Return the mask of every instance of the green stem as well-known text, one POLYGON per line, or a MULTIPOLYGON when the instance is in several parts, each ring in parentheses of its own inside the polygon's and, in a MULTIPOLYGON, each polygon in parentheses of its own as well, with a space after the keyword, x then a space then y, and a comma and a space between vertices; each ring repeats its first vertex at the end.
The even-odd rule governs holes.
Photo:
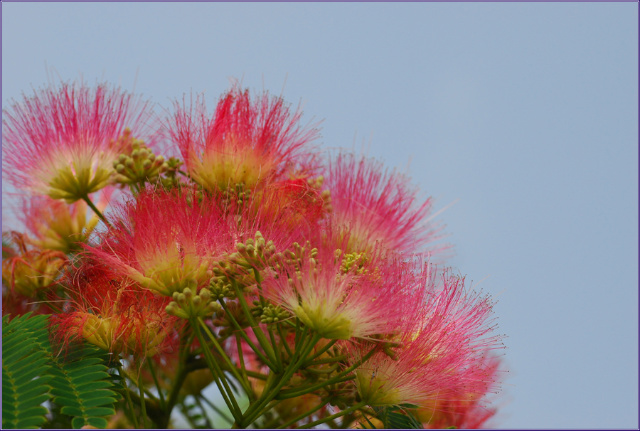
POLYGON ((317 411, 324 407, 330 398, 323 398, 316 407, 310 410, 299 415, 283 424, 278 427, 278 429, 283 429, 303 419, 312 415, 317 411))
POLYGON ((250 402, 255 401, 256 396, 254 392, 248 379, 246 367, 244 360, 244 355, 242 351, 242 347, 240 339, 236 335, 236 346, 239 360, 240 364, 240 373, 242 378, 245 383, 247 389, 247 393, 250 402))
POLYGON ((255 345, 252 341, 247 335, 244 330, 235 319, 231 312, 228 309, 223 299, 220 299, 219 302, 225 311, 226 314, 230 319, 232 323, 237 330, 238 331, 236 335, 240 335, 247 343, 261 360, 264 363, 271 369, 273 370, 275 367, 271 361, 266 357, 262 353, 255 345))
POLYGON ((278 348, 278 345, 272 329, 269 324, 268 326, 267 324, 267 328, 271 343, 272 347, 273 347, 275 356, 276 358, 276 363, 279 370, 283 369, 283 365, 281 349, 278 348))
POLYGON ((279 398, 290 398, 306 394, 325 386, 350 380, 356 376, 349 374, 367 360, 379 349, 375 345, 368 353, 350 367, 328 380, 314 385, 301 388, 293 388, 280 394, 279 398))
POLYGON ((328 368, 319 369, 308 367, 305 368, 305 372, 310 372, 314 374, 330 374, 336 371, 339 365, 340 364, 335 364, 328 368))
POLYGON ((250 386, 245 386, 245 382, 241 375, 238 372, 235 366, 231 361, 226 354, 224 350, 217 341, 203 320, 199 316, 198 322, 214 345, 214 346, 228 367, 229 370, 243 387, 243 388, 247 394, 251 391, 250 386))
MULTIPOLYGON (((149 397, 152 401, 157 402, 158 402, 158 400, 148 389, 144 388, 143 387, 144 392, 148 398, 149 397)), ((135 383, 135 381, 125 370, 125 377, 127 377, 130 381, 135 383)))
POLYGON ((332 363, 344 360, 348 357, 345 355, 339 355, 337 356, 331 357, 324 359, 316 360, 306 363, 305 366, 312 366, 326 364, 332 363))
POLYGON ((241 411, 233 394, 227 383, 223 372, 220 368, 207 346, 198 324, 197 320, 193 319, 191 323, 202 346, 205 359, 214 377, 214 380, 220 392, 228 406, 236 422, 241 416, 241 411))
POLYGON ((353 411, 357 410, 366 405, 366 402, 361 402, 348 408, 328 417, 323 418, 302 426, 298 429, 304 429, 313 427, 343 416, 353 411))
POLYGON ((300 388, 295 388, 289 391, 284 391, 277 395, 277 399, 288 399, 293 398, 304 395, 310 393, 327 386, 348 381, 354 379, 356 375, 350 374, 349 375, 337 377, 337 376, 325 381, 312 385, 300 388))
POLYGON ((126 380, 121 364, 118 361, 117 366, 118 373, 121 379, 125 394, 125 398, 134 424, 135 428, 139 428, 139 425, 136 413, 135 413, 127 385, 126 380))
POLYGON ((265 301, 262 295, 262 293, 261 278, 260 273, 257 268, 253 267, 254 276, 258 290, 258 292, 260 303, 264 308, 265 305, 265 301))
MULTIPOLYGON (((146 404, 147 410, 147 417, 157 424, 162 423, 165 413, 163 409, 161 409, 158 403, 151 400, 147 400, 146 404)), ((112 389, 126 398, 126 392, 128 393, 132 402, 133 406, 140 406, 140 398, 138 394, 131 391, 127 389, 116 388, 112 389)))
POLYGON ((257 419, 260 415, 264 413, 264 409, 269 402, 274 399, 284 385, 287 384, 293 375, 301 366, 310 352, 321 337, 319 334, 314 334, 306 345, 300 349, 298 361, 292 361, 287 368, 284 375, 272 390, 263 392, 263 401, 259 400, 255 405, 251 406, 245 414, 244 423, 250 424, 257 419))
POLYGON ((269 376, 261 373, 248 370, 245 370, 245 374, 246 373, 248 377, 250 377, 262 380, 266 380, 268 377, 269 376))
POLYGON ((202 412, 202 414, 205 420, 205 425, 208 429, 212 429, 213 427, 212 423, 210 420, 204 407, 202 404, 201 399, 198 395, 194 396, 197 405, 198 405, 202 412))
POLYGON ((147 358, 147 363, 151 374, 157 389, 161 407, 163 410, 166 406, 166 402, 155 371, 155 368, 151 359, 152 358, 147 358))
POLYGON ((211 407, 214 411, 230 424, 233 424, 234 420, 228 416, 225 412, 215 405, 205 397, 201 397, 201 399, 205 401, 205 403, 211 407))
POLYGON ((310 362, 319 357, 333 346, 338 340, 336 339, 334 340, 332 340, 319 351, 312 357, 309 359, 309 363, 310 362))
POLYGON ((142 374, 143 373, 139 372, 138 377, 138 386, 140 395, 141 407, 142 420, 142 424, 144 428, 148 428, 147 425, 147 416, 145 399, 144 394, 144 386, 142 380, 142 374))
POLYGON ((96 207, 88 196, 88 195, 81 197, 94 212, 104 223, 110 227, 112 226, 110 222, 108 222, 100 210, 96 207))
POLYGON ((283 333, 282 326, 279 324, 277 324, 278 333, 279 333, 281 340, 281 342, 285 349, 290 359, 292 357, 292 353, 290 348, 283 333))
POLYGON ((193 338, 193 333, 188 335, 183 332, 181 339, 178 367, 174 380, 174 384, 169 394, 165 408, 165 416, 163 422, 158 424, 160 428, 167 428, 171 415, 172 410, 177 402, 181 388, 188 373, 188 371, 185 367, 189 353, 189 348, 193 338))
MULTIPOLYGON (((270 344, 259 326, 255 321, 244 296, 242 291, 235 280, 231 279, 231 284, 235 291, 242 309, 250 324, 252 330, 256 336, 257 340, 272 364, 275 362, 277 365, 277 360, 270 344)), ((273 371, 280 373, 281 369, 277 368, 272 368, 273 371)))

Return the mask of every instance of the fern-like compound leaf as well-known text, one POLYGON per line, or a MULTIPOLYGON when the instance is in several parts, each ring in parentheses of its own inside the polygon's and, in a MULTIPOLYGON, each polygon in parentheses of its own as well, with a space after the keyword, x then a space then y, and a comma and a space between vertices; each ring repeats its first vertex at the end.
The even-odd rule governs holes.
POLYGON ((89 425, 98 428, 104 428, 108 425, 105 416, 115 415, 114 404, 119 396, 110 389, 113 385, 106 364, 109 359, 105 353, 94 347, 82 345, 63 355, 53 354, 48 334, 49 316, 45 315, 32 316, 28 313, 10 320, 3 316, 2 401, 2 428, 39 428, 46 422, 47 409, 42 405, 47 401, 52 402, 58 412, 70 416, 72 427, 79 428, 89 425))
POLYGON ((32 316, 28 314, 9 321, 8 317, 3 317, 2 326, 3 351, 2 366, 2 427, 9 429, 38 428, 45 422, 47 410, 42 404, 49 399, 48 392, 50 388, 48 384, 52 378, 46 374, 49 368, 47 351, 43 350, 40 346, 39 340, 47 337, 47 322, 48 316, 32 316))
POLYGON ((104 416, 110 416, 115 414, 114 404, 119 396, 109 388, 113 385, 109 380, 110 376, 107 372, 108 368, 104 364, 100 350, 85 346, 63 359, 53 358, 51 373, 53 377, 51 394, 55 403, 61 407, 61 413, 74 417, 72 421, 72 427, 79 428, 89 425, 101 428, 106 427, 107 422, 104 416))

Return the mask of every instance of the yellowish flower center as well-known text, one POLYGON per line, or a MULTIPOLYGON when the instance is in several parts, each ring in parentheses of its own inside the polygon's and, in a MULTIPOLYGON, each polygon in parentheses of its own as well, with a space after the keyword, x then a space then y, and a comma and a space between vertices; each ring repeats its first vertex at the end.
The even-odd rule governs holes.
POLYGON ((201 158, 197 154, 192 155, 189 171, 192 178, 208 190, 225 190, 238 184, 243 184, 245 188, 252 189, 275 168, 275 160, 270 156, 257 154, 250 144, 240 141, 234 136, 224 137, 223 145, 217 145, 213 148, 206 149, 201 158))
POLYGON ((307 326, 315 331, 324 338, 331 339, 341 339, 348 340, 353 334, 351 322, 343 313, 337 312, 332 312, 329 307, 324 307, 321 303, 314 307, 304 302, 293 309, 296 316, 307 326))
POLYGON ((62 199, 71 204, 105 187, 111 182, 114 171, 112 165, 116 155, 109 152, 102 152, 98 154, 88 148, 77 151, 58 154, 51 162, 49 167, 36 174, 46 186, 44 192, 53 199, 62 199))

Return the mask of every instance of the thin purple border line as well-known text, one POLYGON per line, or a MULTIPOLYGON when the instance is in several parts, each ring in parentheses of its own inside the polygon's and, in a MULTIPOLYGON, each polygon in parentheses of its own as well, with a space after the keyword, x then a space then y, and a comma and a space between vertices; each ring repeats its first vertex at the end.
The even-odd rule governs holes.
POLYGON ((228 1, 206 0, 190 0, 186 1, 170 0, 120 0, 98 1, 76 0, 2 0, 2 3, 111 3, 115 2, 132 3, 235 3, 632 3, 638 3, 638 0, 564 0, 560 1, 556 0, 403 0, 398 2, 387 0, 330 0, 316 1, 282 0, 275 1, 267 0, 240 0, 228 1))
MULTIPOLYGON (((409 0, 402 3, 413 2, 443 2, 494 3, 523 3, 527 2, 534 3, 587 3, 591 2, 606 3, 618 3, 633 2, 638 3, 638 0, 567 0, 560 2, 552 0, 491 0, 487 1, 475 0, 450 0, 446 1, 432 0, 409 0)), ((640 7, 638 7, 638 69, 639 73, 638 78, 638 145, 639 149, 638 158, 638 166, 640 166, 640 7)), ((0 3, 0 23, 2 20, 2 10, 1 3, 16 3, 20 2, 31 3, 53 3, 57 1, 54 0, 5 0, 0 3)), ((172 0, 135 0, 131 1, 123 0, 111 0, 111 2, 138 2, 142 3, 169 2, 177 2, 172 0)), ((385 0, 352 0, 343 2, 345 3, 376 2, 385 2, 385 0)), ((76 2, 89 3, 100 3, 96 1, 68 0, 57 2, 58 3, 72 3, 76 2)), ((639 168, 638 177, 639 192, 638 199, 638 212, 640 215, 640 170, 639 168)), ((193 0, 189 2, 198 2, 215 3, 218 1, 198 0, 193 0)), ((639 234, 638 238, 639 252, 640 254, 640 217, 638 221, 639 234)), ((260 2, 262 1, 242 0, 236 0, 235 2, 249 3, 250 2, 260 2)), ((285 2, 299 3, 298 1, 292 0, 281 0, 280 3, 285 2)), ((2 100, 2 86, 0 85, 0 100, 2 100)), ((640 295, 638 301, 638 310, 640 315, 640 295)), ((640 394, 640 373, 639 371, 638 384, 640 394)), ((342 2, 338 0, 328 0, 324 2, 342 2)), ((0 71, 2 68, 2 57, 0 54, 0 71)), ((640 409, 638 412, 638 424, 640 424, 640 409)), ((640 281, 640 265, 638 268, 638 278, 640 281)), ((0 358, 2 354, 2 345, 0 342, 0 358)), ((0 186, 2 183, 2 178, 0 174, 0 186)), ((0 296, 0 308, 2 304, 2 299, 0 296)), ((1 73, 0 75, 0 84, 2 83, 1 73)), ((0 130, 0 139, 3 133, 0 130)), ((3 39, 0 34, 0 41, 3 39)), ((638 368, 640 372, 640 362, 638 368)))
MULTIPOLYGON (((640 6, 638 6, 638 70, 637 68, 638 76, 638 133, 637 137, 638 143, 638 166, 640 167, 640 6)), ((638 172, 638 188, 639 192, 638 203, 638 214, 640 214, 640 168, 638 172)), ((638 239, 639 255, 640 253, 640 218, 639 216, 638 224, 639 230, 638 239)), ((640 361, 638 367, 639 372, 638 375, 638 390, 640 396, 640 361)), ((638 311, 640 316, 640 296, 639 294, 638 303, 638 311)), ((638 414, 638 420, 637 425, 640 426, 640 408, 638 414)), ((640 264, 638 267, 638 279, 640 282, 640 264)), ((640 285, 639 288, 640 291, 640 285)))

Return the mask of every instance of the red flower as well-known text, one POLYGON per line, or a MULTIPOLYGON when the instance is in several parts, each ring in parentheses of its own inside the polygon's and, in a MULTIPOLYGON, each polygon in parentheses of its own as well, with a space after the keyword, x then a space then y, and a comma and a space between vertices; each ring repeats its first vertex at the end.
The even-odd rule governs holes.
POLYGON ((317 253, 307 250, 308 255, 292 256, 281 263, 276 273, 267 275, 263 283, 264 292, 274 303, 290 311, 308 327, 326 339, 336 339, 367 338, 392 332, 404 318, 402 311, 416 303, 410 299, 411 293, 395 276, 400 276, 400 271, 394 271, 393 276, 382 275, 378 272, 359 274, 356 268, 346 268, 342 258, 330 250, 317 250, 317 253))
MULTIPOLYGON (((416 190, 411 187, 406 177, 394 172, 383 170, 382 164, 376 160, 345 153, 341 153, 329 160, 329 171, 326 176, 326 186, 331 194, 331 223, 335 238, 330 239, 336 247, 348 233, 347 253, 366 252, 378 247, 399 252, 415 252, 439 239, 440 228, 429 220, 432 203, 431 198, 419 203, 416 190)), ((440 251, 438 247, 432 247, 432 252, 440 251)))
POLYGON ((489 405, 501 373, 499 358, 487 352, 487 356, 475 367, 468 367, 468 373, 467 384, 471 384, 471 389, 463 384, 458 388, 451 391, 452 395, 448 397, 443 397, 430 400, 422 404, 417 411, 417 417, 428 429, 442 429, 454 427, 458 429, 477 429, 483 427, 496 414, 496 408, 489 405))
POLYGON ((298 125, 301 115, 299 111, 292 114, 282 99, 271 97, 266 93, 252 101, 247 90, 243 91, 235 87, 221 97, 212 118, 207 112, 203 97, 197 99, 195 108, 176 105, 176 111, 169 133, 179 147, 190 177, 209 191, 232 189, 240 185, 248 190, 254 190, 258 185, 280 177, 298 165, 306 165, 311 156, 303 152, 303 147, 317 136, 316 129, 304 129, 298 125))
POLYGON ((122 148, 122 141, 118 139, 124 132, 126 127, 130 127, 135 135, 144 134, 150 114, 146 103, 118 89, 113 89, 103 84, 92 89, 82 84, 62 84, 60 88, 49 88, 38 91, 33 97, 25 97, 21 104, 16 102, 3 116, 3 174, 16 186, 33 194, 42 194, 72 203, 110 184, 114 173, 113 163, 126 148, 122 148))
POLYGON ((84 340, 107 351, 118 354, 135 354, 137 358, 151 357, 170 348, 169 344, 175 339, 169 335, 177 329, 178 319, 167 314, 165 309, 170 299, 153 294, 151 291, 141 289, 130 282, 119 280, 113 280, 105 269, 88 260, 79 271, 68 290, 70 301, 64 313, 53 315, 52 324, 55 329, 55 336, 65 346, 74 341, 84 340))
MULTIPOLYGON (((356 370, 356 385, 362 399, 371 405, 394 405, 407 403, 421 406, 444 400, 449 403, 459 403, 473 397, 481 397, 495 381, 492 365, 487 365, 484 358, 488 351, 499 347, 499 337, 490 335, 492 329, 490 317, 492 305, 488 298, 464 291, 464 280, 445 272, 442 276, 442 286, 436 286, 432 275, 427 271, 421 275, 426 288, 427 299, 418 310, 419 314, 407 315, 400 334, 395 340, 401 344, 394 358, 383 352, 377 353, 356 370)), ((357 359, 366 352, 366 346, 354 348, 352 356, 357 359)))
POLYGON ((189 287, 195 290, 209 282, 211 276, 208 272, 214 259, 231 250, 234 244, 231 235, 225 227, 223 213, 208 201, 200 204, 197 196, 189 191, 181 192, 175 190, 170 192, 148 189, 116 210, 111 222, 112 226, 102 236, 104 241, 97 247, 86 246, 87 251, 97 260, 109 267, 113 274, 133 280, 141 286, 166 296, 189 287))
MULTIPOLYGON (((24 224, 33 237, 29 242, 44 249, 56 250, 68 253, 80 250, 95 228, 99 221, 99 217, 91 212, 88 219, 87 214, 88 205, 83 201, 78 201, 72 204, 67 204, 61 201, 52 199, 46 196, 32 196, 23 198, 22 215, 24 224)), ((97 208, 103 211, 109 202, 113 189, 107 188, 103 190, 97 208)))
POLYGON ((3 284, 10 288, 10 294, 17 294, 23 297, 34 298, 40 292, 55 284, 59 278, 62 270, 68 262, 65 254, 59 251, 41 249, 28 247, 24 235, 14 232, 12 239, 17 246, 19 252, 3 259, 2 272, 3 284))

